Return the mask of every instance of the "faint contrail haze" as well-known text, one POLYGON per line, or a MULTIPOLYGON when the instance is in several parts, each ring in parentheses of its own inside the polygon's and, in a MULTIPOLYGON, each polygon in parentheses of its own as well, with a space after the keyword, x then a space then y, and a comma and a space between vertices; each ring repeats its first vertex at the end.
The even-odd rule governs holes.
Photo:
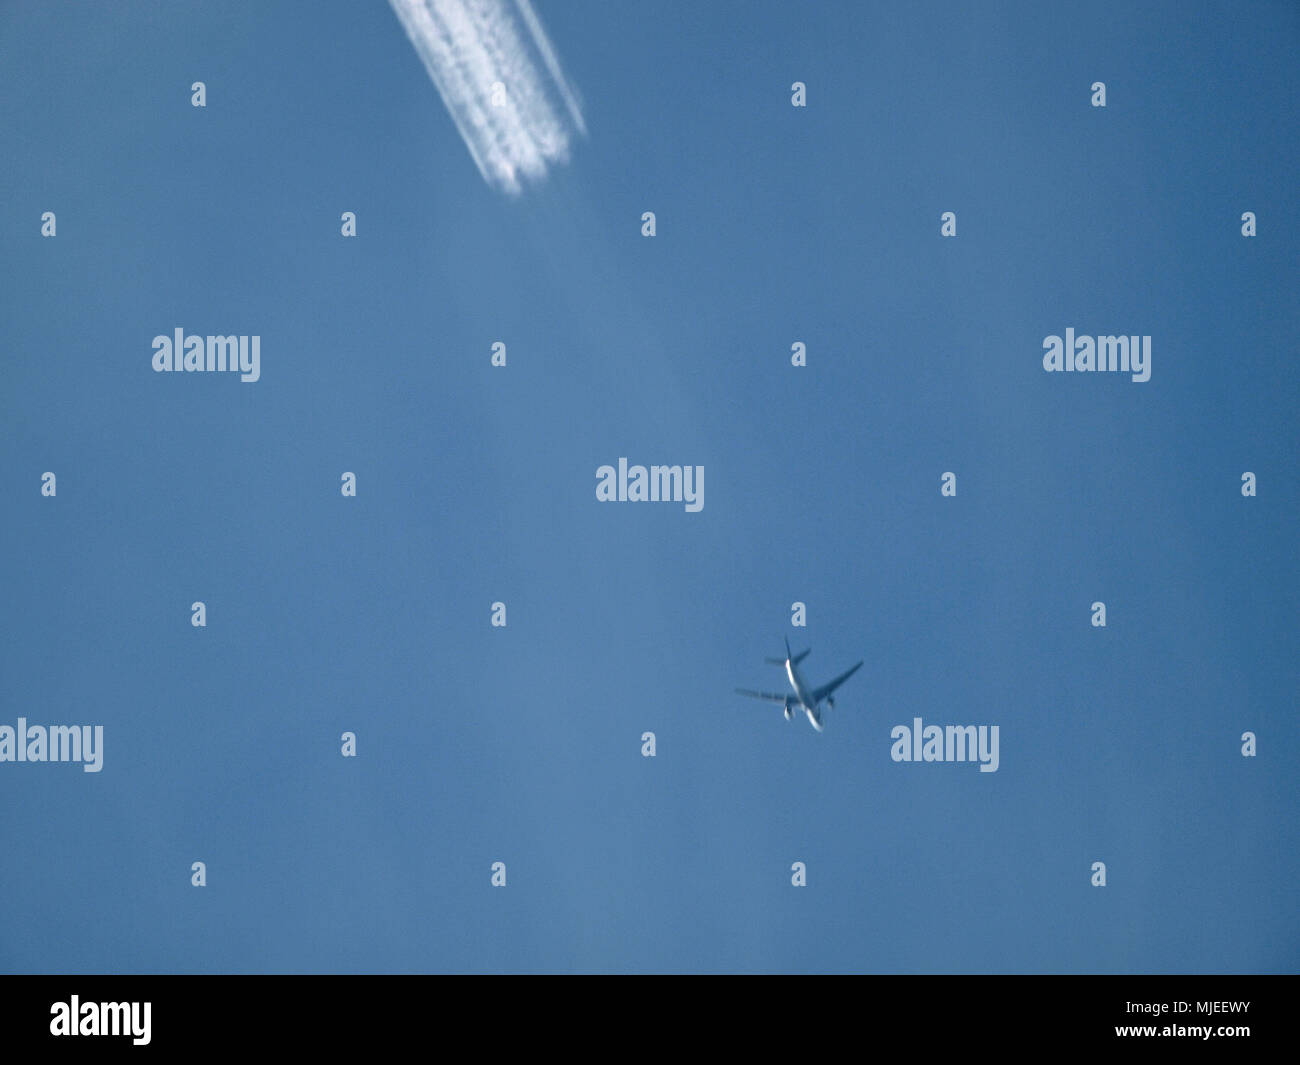
POLYGON ((521 191, 520 179, 541 180, 551 163, 566 161, 571 133, 587 133, 578 97, 566 80, 554 50, 529 0, 389 0, 442 98, 485 181, 514 195, 521 191))

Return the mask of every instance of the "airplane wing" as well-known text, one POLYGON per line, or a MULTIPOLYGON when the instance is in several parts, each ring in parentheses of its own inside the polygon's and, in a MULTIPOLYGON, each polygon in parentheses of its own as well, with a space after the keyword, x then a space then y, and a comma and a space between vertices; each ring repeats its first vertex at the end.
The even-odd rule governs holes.
POLYGON ((790 697, 784 694, 777 694, 738 688, 734 690, 739 694, 785 704, 790 697))
POLYGON ((864 664, 862 660, 857 664, 841 675, 827 684, 815 690, 812 694, 812 698, 815 703, 820 701, 832 693, 864 664))

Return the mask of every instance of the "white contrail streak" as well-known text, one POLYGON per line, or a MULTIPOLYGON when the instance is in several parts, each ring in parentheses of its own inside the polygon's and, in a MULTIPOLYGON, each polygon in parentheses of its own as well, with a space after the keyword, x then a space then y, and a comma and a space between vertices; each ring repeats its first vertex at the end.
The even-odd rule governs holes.
POLYGON ((538 181, 546 175, 548 164, 567 160, 571 132, 587 133, 578 96, 566 80, 552 46, 528 0, 389 0, 442 98, 485 181, 515 195, 521 191, 520 177, 538 181))

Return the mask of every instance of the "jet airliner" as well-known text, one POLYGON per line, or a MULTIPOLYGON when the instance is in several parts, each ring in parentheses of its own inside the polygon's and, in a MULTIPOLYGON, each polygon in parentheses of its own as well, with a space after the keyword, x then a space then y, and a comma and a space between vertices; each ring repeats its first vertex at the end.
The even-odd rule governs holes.
POLYGON ((797 655, 792 655, 787 637, 785 644, 787 655, 784 660, 770 658, 764 659, 770 664, 783 666, 794 694, 787 695, 737 688, 736 693, 783 704, 786 721, 791 720, 795 710, 800 709, 804 710, 812 727, 820 733, 824 730, 819 705, 824 699, 829 710, 835 708, 832 693, 861 667, 863 660, 859 662, 843 674, 822 687, 812 689, 806 684, 797 667, 809 653, 811 648, 797 655))

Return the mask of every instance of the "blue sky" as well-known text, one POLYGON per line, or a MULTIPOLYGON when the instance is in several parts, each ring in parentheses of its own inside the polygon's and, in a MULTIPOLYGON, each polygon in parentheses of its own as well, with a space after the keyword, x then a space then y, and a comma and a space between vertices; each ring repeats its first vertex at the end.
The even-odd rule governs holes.
POLYGON ((103 724, 105 768, 0 763, 0 970, 22 972, 823 971, 920 972, 1294 972, 1298 969, 1296 418, 1297 9, 1289 4, 908 6, 538 3, 590 130, 565 163, 515 198, 485 184, 389 5, 216 4, 8 5, 0 9, 0 258, 6 637, 0 661, 0 723, 103 724), (817 684, 864 658, 821 735, 732 690, 781 684, 765 662, 788 634, 817 684), (175 329, 261 335, 261 380, 151 372, 151 340, 175 329), (1152 335, 1152 380, 1043 373, 1042 340, 1065 331, 1152 335), (597 503, 594 471, 618 460, 705 466, 705 508, 597 503), (892 727, 925 723, 999 725, 1001 767, 891 762, 892 727), (339 756, 342 731, 357 732, 358 758, 339 756), (342 471, 358 474, 357 499, 339 496, 342 471), (807 630, 790 628, 792 602, 807 603, 807 630), (57 212, 58 237, 40 237, 41 212, 57 212), (808 84, 808 108, 789 106, 793 81, 808 84), (207 862, 208 887, 190 887, 192 861, 207 862), (207 628, 189 625, 191 601, 207 603, 207 628), (1092 601, 1107 602, 1107 628, 1089 625, 1092 601), (358 237, 339 236, 344 210, 357 212, 358 237), (207 108, 190 107, 192 81, 207 83, 207 108), (1258 474, 1258 497, 1240 496, 1243 470, 1258 474), (1088 105, 1095 80, 1107 82, 1107 108, 1088 105), (57 498, 39 495, 44 470, 58 474, 57 498), (789 366, 794 341, 808 344, 808 367, 789 366), (657 733, 657 757, 640 757, 642 731, 657 733), (790 886, 793 861, 807 862, 808 887, 790 886), (507 862, 508 887, 489 886, 495 860, 507 862))

